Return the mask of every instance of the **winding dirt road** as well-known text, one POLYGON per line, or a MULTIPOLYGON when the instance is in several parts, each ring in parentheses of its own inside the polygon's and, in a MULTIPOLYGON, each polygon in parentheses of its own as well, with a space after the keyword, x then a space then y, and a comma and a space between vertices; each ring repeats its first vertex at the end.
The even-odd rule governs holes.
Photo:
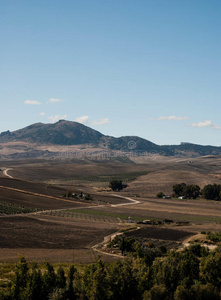
POLYGON ((12 179, 13 179, 13 177, 7 173, 9 172, 7 171, 14 170, 12 168, 8 168, 4 170, 3 173, 4 175, 12 179))

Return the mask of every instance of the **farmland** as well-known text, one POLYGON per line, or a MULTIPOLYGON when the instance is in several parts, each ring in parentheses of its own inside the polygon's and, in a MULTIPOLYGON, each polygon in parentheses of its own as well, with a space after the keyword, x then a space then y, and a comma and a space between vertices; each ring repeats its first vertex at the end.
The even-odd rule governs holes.
MULTIPOLYGON (((118 231, 135 225, 143 220, 151 220, 162 225, 149 226, 140 224, 141 231, 137 231, 136 235, 146 233, 140 238, 157 243, 180 244, 187 236, 195 234, 203 230, 220 231, 221 213, 219 201, 207 201, 203 199, 192 200, 162 199, 156 198, 156 193, 160 191, 170 194, 173 183, 185 182, 191 184, 198 184, 202 187, 209 183, 221 183, 221 177, 220 169, 221 163, 221 158, 199 158, 193 159, 193 163, 189 164, 187 159, 160 157, 156 159, 149 158, 143 161, 122 160, 105 161, 50 160, 4 161, 3 168, 10 168, 9 174, 14 178, 9 178, 1 174, 0 179, 1 210, 0 253, 1 261, 15 261, 19 252, 31 259, 42 261, 44 257, 53 262, 74 262, 87 263, 96 260, 97 253, 91 248, 95 245, 101 243, 105 237, 113 234, 118 231), (121 191, 113 193, 108 187, 111 179, 119 179, 127 183, 128 187, 121 191), (91 201, 83 198, 64 197, 69 191, 77 195, 90 193, 91 201), (163 222, 164 219, 172 219, 172 223, 168 225, 163 222), (171 231, 176 230, 176 235, 172 236, 171 231), (127 199, 138 200, 133 202, 127 199)), ((116 257, 101 253, 103 260, 108 261, 116 259, 116 257)))

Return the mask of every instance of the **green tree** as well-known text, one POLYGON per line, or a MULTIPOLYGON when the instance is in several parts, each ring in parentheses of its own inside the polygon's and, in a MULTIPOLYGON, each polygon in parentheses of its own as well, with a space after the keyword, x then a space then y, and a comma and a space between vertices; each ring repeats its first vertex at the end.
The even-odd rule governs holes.
POLYGON ((119 191, 126 187, 128 186, 124 184, 123 184, 122 180, 115 180, 117 179, 110 181, 109 186, 113 191, 119 191))
POLYGON ((29 276, 28 271, 29 273, 29 268, 26 260, 24 257, 20 257, 20 258, 17 264, 16 265, 15 274, 15 278, 13 283, 12 286, 11 295, 12 293, 12 299, 21 300, 23 300, 23 295, 27 286, 29 276))
POLYGON ((159 284, 164 284, 167 288, 169 292, 174 292, 178 285, 183 285, 189 287, 194 283, 194 281, 199 279, 199 260, 189 251, 185 253, 171 252, 171 254, 163 259, 157 259, 153 265, 154 279, 156 284, 161 285, 159 284))
POLYGON ((171 299, 168 293, 168 291, 165 285, 161 284, 162 285, 154 285, 151 289, 150 291, 146 291, 143 296, 143 300, 167 300, 171 299))
POLYGON ((74 299, 75 295, 73 284, 74 276, 75 272, 76 274, 76 270, 74 266, 75 265, 71 265, 68 272, 67 289, 67 298, 70 299, 74 299))
POLYGON ((184 183, 180 183, 182 184, 177 184, 173 185, 173 191, 176 197, 183 196, 185 192, 186 186, 186 184, 184 183))
POLYGON ((205 199, 210 200, 219 200, 221 199, 220 195, 221 191, 221 185, 214 184, 212 185, 211 184, 204 186, 204 188, 202 190, 202 194, 205 199))
POLYGON ((191 299, 196 300, 220 300, 220 298, 218 292, 214 287, 213 285, 209 284, 204 285, 200 284, 196 284, 192 286, 190 290, 190 293, 192 297, 191 299))
POLYGON ((192 299, 191 296, 189 289, 181 285, 179 286, 178 286, 174 294, 174 300, 190 300, 192 299))
POLYGON ((91 300, 101 300, 106 299, 107 288, 106 275, 106 271, 104 265, 104 263, 98 257, 98 260, 96 264, 88 265, 85 270, 84 277, 84 285, 86 296, 91 300))
POLYGON ((203 259, 201 263, 201 269, 202 279, 204 283, 210 283, 216 287, 220 287, 221 285, 221 254, 218 250, 217 252, 211 254, 203 259))
POLYGON ((125 299, 136 300, 140 299, 141 295, 139 297, 138 290, 138 281, 137 281, 135 273, 132 266, 132 260, 128 259, 126 259, 122 261, 117 261, 107 267, 107 288, 108 292, 105 299, 116 300, 121 300, 125 299))
POLYGON ((184 196, 187 198, 191 199, 191 198, 195 199, 199 197, 200 193, 200 187, 197 185, 187 185, 185 189, 184 190, 184 196))
POLYGON ((64 271, 62 267, 59 267, 57 272, 56 285, 57 288, 64 289, 66 286, 66 279, 64 271))
POLYGON ((56 277, 55 272, 53 267, 50 263, 46 262, 46 271, 42 277, 43 281, 43 294, 46 299, 47 299, 48 295, 52 293, 54 288, 56 287, 56 277))
POLYGON ((23 299, 26 300, 42 300, 43 298, 43 283, 41 271, 36 269, 36 267, 33 267, 29 282, 25 291, 25 295, 23 295, 23 299))

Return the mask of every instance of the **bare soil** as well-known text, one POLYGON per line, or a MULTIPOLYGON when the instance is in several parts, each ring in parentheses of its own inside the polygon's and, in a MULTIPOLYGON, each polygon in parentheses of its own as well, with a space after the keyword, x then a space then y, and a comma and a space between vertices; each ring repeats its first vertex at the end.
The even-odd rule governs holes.
MULTIPOLYGON (((65 219, 57 217, 38 215, 28 216, 13 216, 1 218, 0 243, 0 261, 4 261, 8 258, 13 259, 17 259, 18 253, 29 253, 28 259, 37 255, 33 253, 41 253, 41 258, 46 257, 54 259, 55 253, 60 253, 59 261, 66 261, 66 257, 63 255, 67 254, 69 259, 78 250, 84 250, 84 252, 90 252, 90 256, 93 256, 93 261, 97 255, 91 253, 91 247, 96 244, 103 241, 103 237, 116 231, 120 227, 116 224, 108 224, 99 222, 90 222, 90 224, 80 221, 65 219), (8 253, 5 258, 4 253, 8 253)), ((84 262, 86 258, 83 258, 80 262, 84 262)))

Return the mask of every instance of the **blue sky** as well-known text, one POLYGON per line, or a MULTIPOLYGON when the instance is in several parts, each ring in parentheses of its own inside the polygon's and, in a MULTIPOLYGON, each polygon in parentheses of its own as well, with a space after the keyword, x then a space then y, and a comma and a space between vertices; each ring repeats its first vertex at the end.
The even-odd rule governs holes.
POLYGON ((221 146, 221 91, 220 87, 221 71, 221 0, 87 0, 44 0, 39 1, 21 0, 0 0, 0 38, 1 46, 0 91, 1 107, 0 132, 7 130, 15 130, 37 122, 49 123, 61 119, 76 120, 105 134, 114 136, 133 135, 140 136, 158 144, 178 144, 182 142, 189 142, 221 146))

